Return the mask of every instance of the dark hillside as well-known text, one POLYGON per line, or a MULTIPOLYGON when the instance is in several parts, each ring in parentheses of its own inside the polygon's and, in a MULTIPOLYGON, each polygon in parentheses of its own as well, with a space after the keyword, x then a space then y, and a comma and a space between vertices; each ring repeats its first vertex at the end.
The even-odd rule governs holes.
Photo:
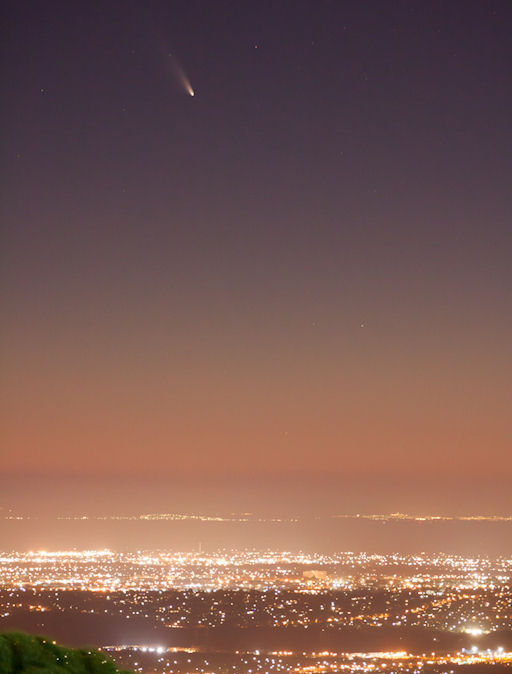
POLYGON ((60 646, 45 637, 29 635, 21 632, 14 632, 0 634, 0 674, 123 674, 130 674, 127 672, 118 670, 112 661, 98 651, 86 649, 71 649, 60 646))

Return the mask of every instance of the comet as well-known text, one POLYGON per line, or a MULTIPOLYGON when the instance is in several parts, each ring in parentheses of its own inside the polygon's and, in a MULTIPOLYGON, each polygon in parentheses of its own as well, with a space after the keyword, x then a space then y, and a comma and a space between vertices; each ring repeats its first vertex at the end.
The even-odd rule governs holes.
POLYGON ((183 68, 177 59, 172 53, 168 53, 168 60, 169 68, 174 78, 179 85, 189 96, 194 97, 195 93, 190 81, 183 68))

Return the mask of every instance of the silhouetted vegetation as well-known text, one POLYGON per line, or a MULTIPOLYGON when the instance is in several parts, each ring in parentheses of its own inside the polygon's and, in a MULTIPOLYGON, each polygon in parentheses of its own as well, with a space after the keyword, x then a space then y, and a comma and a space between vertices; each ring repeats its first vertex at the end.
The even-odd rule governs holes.
POLYGON ((92 649, 71 649, 60 646, 47 637, 35 636, 20 632, 0 634, 0 674, 130 674, 127 672, 118 670, 114 663, 103 654, 92 649))

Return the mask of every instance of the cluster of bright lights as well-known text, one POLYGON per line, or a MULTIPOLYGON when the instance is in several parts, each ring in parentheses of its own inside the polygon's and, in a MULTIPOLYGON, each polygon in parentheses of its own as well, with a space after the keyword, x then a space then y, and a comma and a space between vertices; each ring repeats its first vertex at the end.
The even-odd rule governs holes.
MULTIPOLYGON (((436 671, 438 666, 463 665, 477 665, 512 664, 512 652, 507 652, 501 647, 494 650, 480 651, 476 648, 466 651, 439 654, 433 653, 414 654, 407 651, 351 652, 304 652, 282 651, 267 652, 258 650, 254 651, 238 651, 231 653, 228 659, 233 671, 251 674, 258 672, 290 672, 294 674, 318 674, 343 671, 352 672, 380 672, 384 671, 410 673, 422 671, 436 671)), ((129 646, 113 646, 104 648, 109 654, 125 664, 130 665, 139 671, 159 671, 163 672, 182 671, 204 673, 230 669, 225 662, 217 669, 211 653, 201 652, 196 649, 182 649, 131 645, 129 646)))
POLYGON ((121 616, 127 620, 149 619, 164 627, 218 627, 224 625, 243 627, 309 627, 315 625, 330 630, 342 628, 419 627, 462 633, 475 637, 493 631, 512 629, 510 574, 512 570, 512 560, 507 558, 464 557, 449 555, 380 555, 348 552, 328 555, 267 551, 222 551, 217 553, 150 551, 119 553, 106 550, 90 551, 45 551, 5 554, 0 557, 0 589, 5 594, 1 614, 6 617, 22 608, 31 612, 64 611, 73 610, 67 590, 83 591, 81 612, 121 616), (242 605, 236 590, 247 591, 242 605))
MULTIPOLYGON (((292 523, 316 520, 342 519, 357 520, 371 520, 381 522, 481 522, 507 523, 512 522, 512 515, 455 515, 411 514, 397 512, 399 513, 357 513, 321 515, 313 517, 300 515, 276 517, 264 517, 250 513, 246 513, 226 515, 214 514, 172 513, 158 513, 103 515, 99 516, 82 514, 78 515, 61 515, 56 519, 65 520, 148 520, 215 522, 250 523, 292 523)), ((0 519, 18 520, 31 519, 40 519, 36 515, 19 515, 10 511, 6 514, 2 515, 0 519)))
POLYGON ((66 551, 34 551, 27 553, 11 553, 0 556, 0 587, 38 586, 51 588, 60 587, 101 591, 144 589, 193 589, 204 590, 227 589, 291 589, 309 592, 327 590, 353 590, 361 587, 406 590, 445 591, 451 587, 459 592, 483 589, 497 590, 509 581, 512 570, 512 559, 505 558, 489 559, 437 554, 405 555, 396 554, 384 555, 347 552, 327 555, 284 552, 226 551, 210 554, 198 552, 179 553, 164 551, 117 553, 107 550, 66 551))

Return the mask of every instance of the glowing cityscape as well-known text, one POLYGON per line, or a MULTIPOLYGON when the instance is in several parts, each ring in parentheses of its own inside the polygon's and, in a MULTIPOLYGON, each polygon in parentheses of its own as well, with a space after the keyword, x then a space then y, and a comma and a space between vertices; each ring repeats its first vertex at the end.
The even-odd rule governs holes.
POLYGON ((512 0, 6 0, 1 10, 0 291, 0 674, 495 674, 512 673, 512 0))
POLYGON ((1 554, 0 559, 1 628, 20 624, 32 630, 47 629, 66 635, 66 624, 91 634, 121 665, 142 672, 174 673, 191 672, 250 672, 427 671, 448 665, 512 663, 512 558, 466 557, 446 554, 424 555, 344 553, 328 555, 270 551, 221 551, 217 553, 153 551, 119 552, 108 550, 69 551, 64 550, 1 554), (112 634, 120 634, 117 644, 105 639, 112 634), (141 644, 140 633, 147 635, 141 644))

